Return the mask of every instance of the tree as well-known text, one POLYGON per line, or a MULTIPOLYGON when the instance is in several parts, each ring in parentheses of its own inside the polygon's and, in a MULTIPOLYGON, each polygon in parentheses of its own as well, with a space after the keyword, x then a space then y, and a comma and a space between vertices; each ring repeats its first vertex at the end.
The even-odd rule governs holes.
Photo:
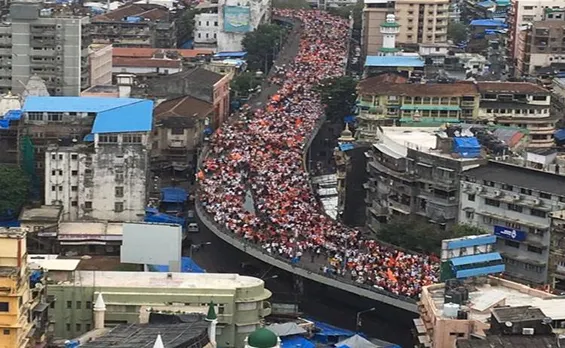
POLYGON ((177 45, 180 47, 186 42, 193 38, 193 33, 195 25, 195 20, 196 10, 193 8, 187 8, 182 14, 176 23, 177 29, 177 45))
POLYGON ((27 201, 30 181, 27 175, 19 167, 15 167, 4 165, 0 165, 0 217, 13 217, 26 202, 27 201))
POLYGON ((273 0, 272 4, 273 8, 290 9, 307 9, 311 8, 307 1, 305 0, 273 0))
POLYGON ((250 72, 245 72, 239 75, 232 80, 230 86, 232 91, 236 97, 245 97, 250 94, 250 90, 254 90, 261 82, 260 78, 254 72, 248 71, 250 72))
POLYGON ((247 62, 250 70, 256 71, 260 70, 267 74, 274 59, 280 48, 280 46, 285 38, 286 34, 285 30, 281 26, 270 24, 261 24, 253 31, 246 34, 242 41, 242 45, 247 54, 247 62))
POLYGON ((462 23, 454 22, 450 22, 447 29, 447 34, 449 39, 450 39, 456 44, 467 40, 467 27, 462 23))
POLYGON ((343 123, 343 118, 351 113, 356 101, 356 88, 357 82, 354 78, 347 76, 343 76, 341 77, 336 77, 323 80, 315 89, 320 94, 322 102, 324 105, 327 118, 335 123, 343 123))

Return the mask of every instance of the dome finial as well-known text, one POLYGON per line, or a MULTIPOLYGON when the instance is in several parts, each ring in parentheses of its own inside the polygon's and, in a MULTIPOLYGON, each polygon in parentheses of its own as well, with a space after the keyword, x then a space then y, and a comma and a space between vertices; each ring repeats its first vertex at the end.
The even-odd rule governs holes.
POLYGON ((213 301, 210 301, 206 318, 205 320, 208 321, 212 321, 217 320, 217 316, 215 310, 215 306, 213 301))

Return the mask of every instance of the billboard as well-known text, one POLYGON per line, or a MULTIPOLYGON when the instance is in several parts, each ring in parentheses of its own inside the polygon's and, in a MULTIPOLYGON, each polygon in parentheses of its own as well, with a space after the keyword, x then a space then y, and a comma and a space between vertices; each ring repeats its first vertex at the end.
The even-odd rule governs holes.
POLYGON ((120 255, 120 262, 125 263, 163 265, 169 265, 171 262, 180 264, 182 243, 182 226, 171 224, 143 223, 123 223, 123 240, 120 255))
POLYGON ((510 228, 503 226, 499 226, 495 225, 494 228, 494 234, 497 236, 507 239, 518 241, 524 241, 526 238, 526 232, 510 228))
POLYGON ((251 14, 250 7, 234 6, 224 6, 224 32, 239 33, 245 33, 251 31, 251 14))

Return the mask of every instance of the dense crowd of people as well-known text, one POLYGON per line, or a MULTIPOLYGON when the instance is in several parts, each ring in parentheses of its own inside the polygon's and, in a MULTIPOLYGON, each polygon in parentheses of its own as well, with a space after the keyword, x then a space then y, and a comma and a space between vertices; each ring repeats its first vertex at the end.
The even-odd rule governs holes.
POLYGON ((200 183, 200 199, 206 210, 217 222, 248 241, 259 244, 265 252, 288 258, 290 262, 317 264, 320 270, 332 276, 349 278, 356 282, 405 296, 416 297, 424 286, 438 281, 438 264, 428 256, 412 254, 384 246, 373 240, 364 239, 358 231, 342 225, 324 214, 309 185, 309 176, 303 167, 303 151, 308 137, 314 130, 324 111, 318 95, 313 90, 323 79, 344 74, 347 53, 348 21, 320 11, 292 10, 277 10, 276 15, 297 18, 302 24, 300 46, 294 62, 277 67, 271 81, 281 86, 277 94, 271 96, 265 107, 259 110, 244 109, 236 120, 215 133, 211 140, 209 153, 198 176, 200 183), (246 209, 246 195, 251 192, 255 209, 246 209))

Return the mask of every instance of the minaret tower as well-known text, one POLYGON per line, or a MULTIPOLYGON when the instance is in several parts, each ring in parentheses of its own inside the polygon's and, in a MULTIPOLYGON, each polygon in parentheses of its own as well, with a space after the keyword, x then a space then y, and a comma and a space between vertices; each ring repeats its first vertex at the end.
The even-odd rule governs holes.
POLYGON ((394 14, 387 14, 385 22, 380 25, 380 31, 383 36, 383 44, 379 51, 379 55, 386 56, 395 55, 398 50, 396 47, 396 37, 399 33, 400 29, 400 25, 396 22, 394 14))
POLYGON ((208 333, 210 343, 212 347, 212 348, 216 348, 216 327, 218 322, 217 317, 215 310, 215 306, 213 301, 210 301, 208 311, 205 320, 209 322, 208 333))

